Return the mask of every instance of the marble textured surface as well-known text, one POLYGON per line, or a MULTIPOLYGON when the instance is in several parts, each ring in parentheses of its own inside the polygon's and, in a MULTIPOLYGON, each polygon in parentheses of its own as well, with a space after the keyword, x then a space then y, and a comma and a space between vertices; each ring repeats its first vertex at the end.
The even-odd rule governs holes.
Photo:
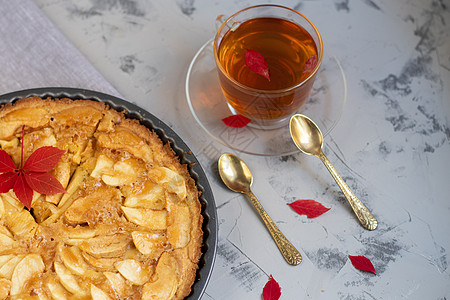
POLYGON ((279 3, 298 10, 311 18, 321 32, 328 45, 340 60, 347 77, 348 99, 341 120, 325 141, 325 152, 347 183, 380 221, 379 228, 371 232, 364 230, 357 222, 337 186, 318 159, 301 154, 279 157, 261 157, 237 153, 216 142, 203 132, 190 113, 184 92, 184 83, 188 65, 198 48, 214 34, 216 15, 229 14, 260 1, 236 1, 181 0, 167 1, 105 0, 34 0, 41 10, 124 98, 152 112, 175 130, 193 150, 206 171, 215 195, 219 220, 219 242, 214 270, 203 299, 261 299, 262 288, 272 274, 282 288, 282 299, 432 299, 441 300, 450 298, 450 234, 450 181, 450 3, 445 0, 334 0, 301 1, 287 0, 279 3), (221 152, 234 152, 245 160, 255 175, 253 190, 278 226, 305 257, 301 265, 293 267, 286 264, 259 218, 244 197, 226 190, 217 178, 216 161, 221 152), (295 214, 286 204, 298 199, 314 199, 332 209, 314 220, 295 214), (372 260, 378 275, 357 271, 350 263, 347 255, 364 255, 372 260))

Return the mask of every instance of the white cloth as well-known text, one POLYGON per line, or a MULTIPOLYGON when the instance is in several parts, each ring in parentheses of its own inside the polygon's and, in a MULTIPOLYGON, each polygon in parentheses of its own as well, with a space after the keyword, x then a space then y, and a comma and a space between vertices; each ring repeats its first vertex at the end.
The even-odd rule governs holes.
POLYGON ((114 88, 68 40, 51 22, 31 0, 0 0, 0 57, 0 95, 18 90, 42 87, 70 87, 94 90, 121 97, 114 88))

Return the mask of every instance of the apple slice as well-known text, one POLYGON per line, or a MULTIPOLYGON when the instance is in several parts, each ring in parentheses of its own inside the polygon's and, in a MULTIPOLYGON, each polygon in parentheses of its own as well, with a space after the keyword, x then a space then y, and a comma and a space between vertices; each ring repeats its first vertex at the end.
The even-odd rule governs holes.
POLYGON ((83 241, 79 244, 79 248, 89 254, 97 258, 107 258, 118 257, 123 255, 127 249, 131 241, 131 237, 127 234, 117 233, 118 234, 103 236, 97 236, 93 238, 83 241))
POLYGON ((114 264, 115 267, 120 273, 123 277, 131 282, 136 285, 142 285, 146 283, 150 279, 152 272, 138 261, 134 259, 128 259, 119 261, 114 264))
POLYGON ((152 282, 149 282, 144 285, 142 299, 157 300, 172 299, 174 296, 177 289, 178 284, 177 271, 177 261, 172 255, 165 251, 161 256, 158 262, 155 270, 155 274, 156 280, 152 282))
POLYGON ((141 208, 133 208, 122 206, 122 210, 129 221, 137 225, 147 227, 153 230, 165 230, 167 227, 167 210, 156 210, 141 208))
POLYGON ((55 271, 59 279, 61 284, 70 292, 76 295, 86 295, 87 293, 79 284, 77 279, 63 264, 56 261, 54 262, 55 271))
POLYGON ((88 269, 88 266, 82 257, 81 252, 79 248, 75 246, 66 246, 59 244, 57 248, 58 253, 62 261, 67 268, 72 272, 77 275, 84 275, 88 269))
POLYGON ((112 300, 112 299, 109 295, 99 288, 92 284, 91 283, 90 288, 91 296, 93 300, 112 300))
POLYGON ((20 294, 26 292, 23 289, 28 281, 34 277, 40 274, 44 271, 45 266, 42 259, 40 255, 36 254, 28 254, 20 261, 14 269, 11 280, 12 286, 11 284, 11 289, 10 293, 12 296, 20 294))
POLYGON ((154 233, 146 231, 133 231, 132 234, 133 243, 138 251, 143 254, 147 257, 151 259, 158 259, 168 246, 167 237, 164 233, 154 233))

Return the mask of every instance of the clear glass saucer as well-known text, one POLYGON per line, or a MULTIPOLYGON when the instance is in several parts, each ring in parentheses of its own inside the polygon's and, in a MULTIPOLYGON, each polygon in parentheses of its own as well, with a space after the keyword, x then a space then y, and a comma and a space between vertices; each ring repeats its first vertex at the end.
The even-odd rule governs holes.
MULTIPOLYGON (((188 103, 191 111, 198 124, 212 137, 221 143, 240 152, 257 155, 268 156, 282 156, 299 152, 291 138, 288 125, 277 129, 265 130, 247 126, 243 128, 229 128, 221 120, 233 114, 232 113, 222 93, 220 86, 213 53, 213 43, 211 39, 201 47, 194 57, 188 69, 185 88, 188 103)), ((339 121, 347 98, 347 88, 345 74, 337 58, 325 50, 322 65, 316 77, 312 92, 306 104, 301 107, 297 112, 308 116, 317 124, 325 136, 329 134, 339 121)))

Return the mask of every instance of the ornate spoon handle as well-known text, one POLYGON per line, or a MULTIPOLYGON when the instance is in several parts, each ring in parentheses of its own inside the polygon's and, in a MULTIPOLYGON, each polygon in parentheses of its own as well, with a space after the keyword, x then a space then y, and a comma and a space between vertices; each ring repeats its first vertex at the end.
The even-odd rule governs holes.
POLYGON ((322 152, 318 156, 327 168, 342 191, 357 217, 360 222, 365 229, 372 230, 376 229, 378 224, 377 220, 372 214, 357 197, 351 190, 345 182, 337 172, 331 163, 326 156, 322 152))
POLYGON ((266 212, 253 193, 250 191, 246 193, 255 208, 264 222, 274 240, 280 251, 283 256, 288 263, 292 265, 297 265, 301 263, 302 257, 298 250, 294 247, 278 228, 266 212))

